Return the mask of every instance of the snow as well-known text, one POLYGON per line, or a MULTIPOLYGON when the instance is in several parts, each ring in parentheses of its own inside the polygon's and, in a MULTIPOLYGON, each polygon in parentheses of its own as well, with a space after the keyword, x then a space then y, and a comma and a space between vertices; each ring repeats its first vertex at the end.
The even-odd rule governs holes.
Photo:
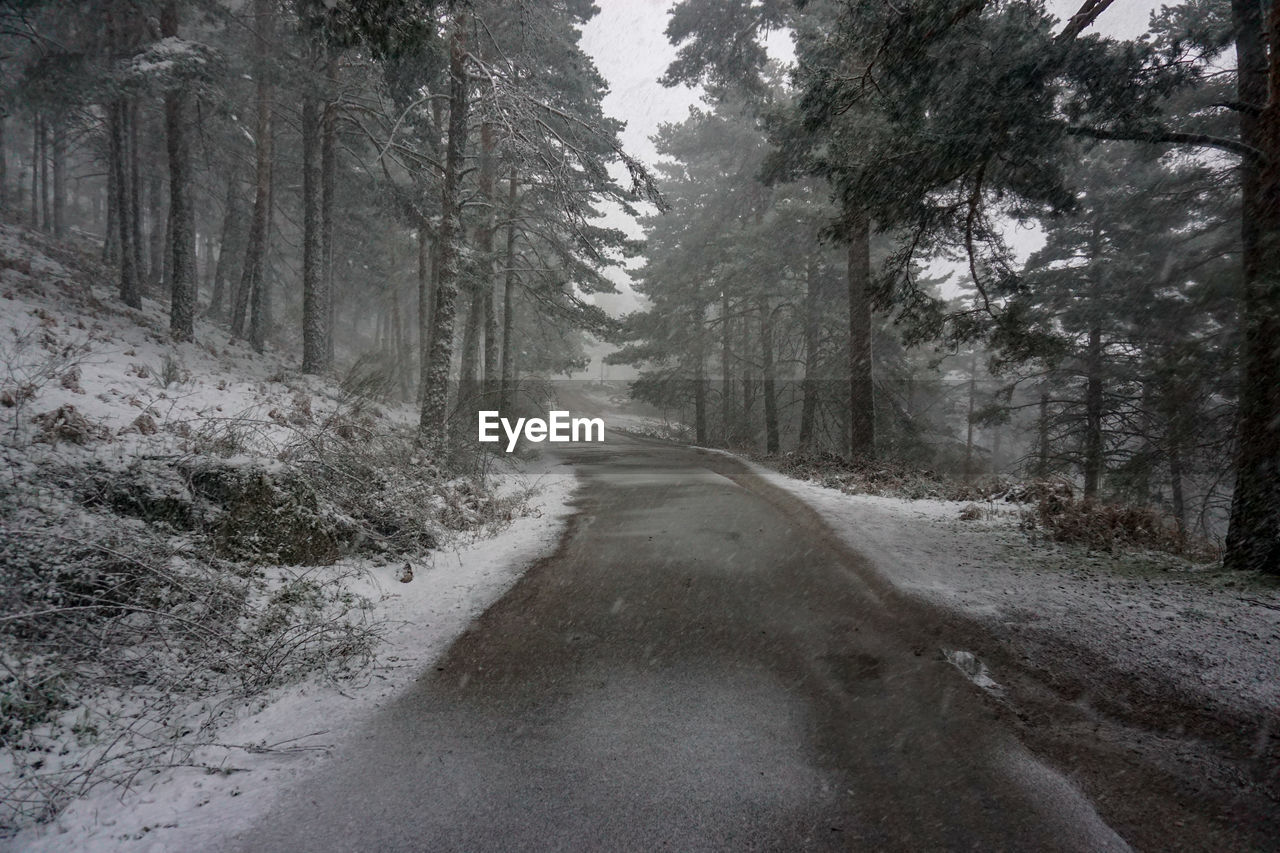
MULTIPOLYGON (((1166 555, 1088 552, 1082 547, 1035 540, 1018 525, 1021 507, 1002 503, 985 504, 982 519, 962 522, 959 512, 970 503, 851 495, 792 478, 749 462, 758 476, 798 497, 815 509, 850 547, 867 557, 877 571, 900 591, 958 611, 990 627, 998 635, 1016 634, 1023 641, 1083 648, 1114 669, 1154 683, 1171 682, 1211 705, 1228 707, 1249 718, 1264 719, 1280 710, 1280 589, 1259 587, 1252 578, 1196 566, 1166 555)), ((998 677, 961 658, 969 652, 952 652, 954 664, 985 689, 998 677)))
MULTIPOLYGON (((122 467, 143 456, 167 458, 207 448, 210 428, 236 431, 240 453, 227 461, 272 467, 306 429, 353 405, 331 381, 300 374, 278 353, 257 354, 207 322, 197 323, 197 343, 174 344, 167 337, 167 307, 148 298, 138 312, 117 305, 105 267, 93 283, 94 262, 25 229, 0 224, 0 390, 17 401, 0 409, 10 466, 101 464, 122 467), (87 444, 35 442, 34 416, 71 405, 104 436, 87 444), (154 431, 132 427, 144 412, 154 420, 154 431)), ((512 587, 527 567, 554 548, 562 533, 575 474, 546 456, 526 461, 507 458, 494 463, 498 495, 538 492, 526 502, 530 512, 506 526, 457 535, 426 557, 413 560, 413 581, 399 583, 404 560, 348 558, 331 567, 271 568, 272 573, 315 572, 352 577, 349 591, 371 599, 383 637, 375 663, 360 679, 329 682, 319 675, 244 701, 221 720, 213 736, 219 746, 203 747, 186 766, 143 771, 126 789, 103 783, 69 805, 51 824, 28 828, 0 848, 28 850, 193 850, 264 815, 279 791, 325 765, 329 747, 345 740, 426 670, 475 617, 512 587)), ((364 405, 360 413, 386 427, 415 423, 412 405, 364 405)), ((124 713, 127 697, 118 706, 94 711, 124 713)), ((210 705, 227 699, 221 695, 208 697, 210 705)))
POLYGON ((421 676, 475 618, 509 589, 531 563, 552 551, 562 532, 575 476, 569 468, 556 466, 544 458, 509 476, 539 486, 538 511, 516 521, 494 538, 461 541, 434 554, 434 565, 414 565, 414 579, 405 585, 396 581, 402 562, 379 566, 367 563, 369 581, 352 590, 382 600, 376 616, 388 623, 380 659, 363 683, 301 684, 258 698, 218 733, 224 747, 204 750, 196 759, 225 769, 221 774, 187 766, 142 774, 126 793, 104 786, 68 807, 52 824, 26 830, 12 841, 13 849, 37 851, 195 850, 246 827, 268 811, 280 793, 311 773, 323 772, 330 747, 355 736, 365 722, 421 676))

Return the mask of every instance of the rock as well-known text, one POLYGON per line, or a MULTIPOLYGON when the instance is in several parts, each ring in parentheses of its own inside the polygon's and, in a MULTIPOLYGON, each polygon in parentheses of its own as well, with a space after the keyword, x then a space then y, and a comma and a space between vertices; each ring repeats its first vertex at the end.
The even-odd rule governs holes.
POLYGON ((140 415, 128 426, 121 429, 118 434, 134 433, 146 436, 155 435, 158 431, 158 426, 153 418, 145 412, 140 415))
POLYGON ((414 578, 414 574, 413 569, 410 563, 406 562, 400 570, 396 578, 402 583, 410 583, 414 578))

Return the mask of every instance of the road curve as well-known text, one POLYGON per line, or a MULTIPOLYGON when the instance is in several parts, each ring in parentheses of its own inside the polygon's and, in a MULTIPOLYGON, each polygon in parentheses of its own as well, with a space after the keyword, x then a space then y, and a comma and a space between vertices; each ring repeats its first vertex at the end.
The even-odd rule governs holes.
POLYGON ((441 661, 311 779, 284 795, 274 811, 224 849, 287 851, 382 850, 1106 850, 1126 847, 1063 778, 1028 757, 985 698, 851 570, 854 560, 806 510, 723 455, 610 434, 609 443, 562 451, 579 476, 575 515, 556 554, 537 565, 461 637, 441 661))

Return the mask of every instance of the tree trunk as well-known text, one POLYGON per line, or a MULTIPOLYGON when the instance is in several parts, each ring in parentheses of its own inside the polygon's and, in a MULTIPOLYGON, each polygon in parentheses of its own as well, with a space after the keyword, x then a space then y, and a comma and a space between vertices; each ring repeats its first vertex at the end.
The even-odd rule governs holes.
POLYGON ((53 197, 52 208, 52 230, 56 237, 63 237, 66 233, 66 201, 67 143, 65 122, 59 119, 54 122, 52 128, 52 193, 53 197))
POLYGON ((485 122, 481 127, 481 165, 479 179, 480 192, 488 207, 482 229, 479 250, 483 259, 485 274, 481 280, 484 327, 484 355, 482 396, 486 409, 497 401, 500 369, 499 360, 499 325, 494 296, 497 285, 497 272, 494 254, 494 238, 498 202, 495 196, 495 146, 494 130, 491 123, 485 122))
POLYGON ((1048 476, 1049 468, 1049 394, 1047 390, 1041 392, 1038 414, 1038 439, 1037 448, 1038 452, 1036 476, 1042 479, 1048 476))
POLYGON ((212 280, 209 313, 214 319, 222 319, 228 288, 232 281, 234 260, 243 248, 240 244, 244 229, 240 226, 243 215, 241 198, 234 172, 229 177, 217 257, 212 280))
POLYGON ((721 361, 723 390, 722 395, 722 414, 724 442, 725 446, 731 446, 736 439, 737 429, 737 409, 736 392, 733 368, 732 337, 733 324, 731 314, 731 304, 727 288, 721 290, 721 361))
POLYGON ((442 208, 439 234, 437 288, 431 340, 430 361, 425 381, 419 427, 420 439, 438 455, 442 455, 448 444, 448 385, 456 311, 458 268, 458 230, 460 214, 461 171, 465 154, 469 107, 466 61, 466 14, 460 7, 453 12, 450 37, 450 109, 442 197, 442 208))
MULTIPOLYGON (((169 239, 168 231, 172 229, 172 206, 166 211, 161 170, 158 163, 148 169, 145 183, 148 219, 146 263, 146 272, 143 277, 152 293, 159 294, 164 293, 167 285, 171 284, 172 244, 169 239)), ((160 143, 158 130, 151 135, 153 156, 158 156, 159 150, 168 148, 168 131, 170 104, 170 94, 165 95, 165 143, 160 143)))
POLYGON ((307 94, 302 103, 302 173, 303 235, 303 349, 302 372, 312 374, 325 373, 330 367, 329 357, 330 315, 323 271, 321 147, 321 108, 315 95, 307 94))
POLYGON ((976 348, 971 355, 969 368, 970 376, 968 386, 968 397, 966 427, 966 448, 964 466, 964 478, 969 481, 974 475, 973 457, 974 441, 974 416, 976 404, 976 388, 977 354, 976 348))
MULTIPOLYGON (((275 207, 274 203, 275 175, 272 160, 267 189, 266 219, 262 243, 262 271, 255 288, 251 303, 249 341, 252 347, 258 352, 264 352, 267 334, 272 324, 272 293, 271 286, 273 279, 270 275, 270 249, 275 207)), ((271 147, 274 152, 274 139, 271 147)))
POLYGON ((499 412, 507 413, 512 405, 516 392, 514 383, 513 362, 515 267, 516 222, 518 183, 514 167, 509 180, 507 211, 508 222, 506 238, 505 266, 502 289, 502 325, 499 412))
POLYGON ((126 124, 128 115, 128 107, 122 99, 113 103, 109 110, 109 130, 110 162, 112 171, 120 261, 120 293, 123 303, 134 308, 141 308, 141 293, 139 283, 139 273, 136 263, 137 255, 133 242, 134 237, 131 193, 127 164, 128 149, 126 124))
POLYGON ((820 338, 822 309, 820 287, 820 277, 815 274, 814 264, 809 263, 806 271, 805 323, 804 327, 805 345, 805 373, 802 382, 802 404, 798 440, 799 448, 806 451, 813 450, 816 411, 819 390, 818 371, 818 347, 820 338))
POLYGON ((471 287, 471 294, 463 333, 458 398, 458 408, 462 411, 472 413, 479 408, 479 386, 477 375, 480 357, 480 338, 483 328, 483 294, 480 286, 471 287))
POLYGON ((759 298, 758 303, 760 322, 763 385, 763 395, 766 435, 766 453, 775 454, 780 451, 780 444, 777 403, 776 398, 772 318, 772 314, 767 298, 759 298))
POLYGON ((139 125, 140 125, 140 111, 137 100, 129 101, 127 122, 128 134, 127 148, 128 160, 128 174, 127 189, 130 196, 129 212, 130 216, 129 226, 132 233, 131 243, 134 254, 134 264, 137 274, 140 290, 146 285, 145 272, 146 268, 142 235, 142 179, 139 125))
POLYGON ((108 155, 106 189, 107 200, 102 253, 103 263, 113 266, 119 261, 119 232, 117 223, 119 216, 117 208, 118 201, 116 189, 117 185, 116 172, 117 167, 114 141, 115 105, 108 105, 107 110, 108 155))
POLYGON ((875 420, 872 345, 872 321, 870 249, 870 221, 864 214, 858 213, 851 223, 847 268, 849 296, 850 431, 851 453, 856 456, 873 456, 875 452, 875 420))
MULTIPOLYGON (((175 88, 165 95, 165 113, 170 199, 169 255, 171 259, 171 302, 170 333, 174 340, 185 341, 193 339, 196 302, 196 275, 195 254, 196 242, 192 188, 189 172, 190 160, 185 117, 186 92, 175 88)), ((161 12, 161 30, 164 37, 178 36, 178 11, 176 1, 170 0, 161 12)))
MULTIPOLYGON (((337 160, 337 130, 338 106, 336 96, 325 102, 321 122, 320 159, 321 194, 320 209, 321 229, 322 289, 326 296, 326 309, 328 314, 327 355, 327 363, 331 367, 334 361, 335 349, 335 325, 334 220, 333 216, 337 160)), ((331 91, 336 88, 339 67, 338 62, 338 52, 330 48, 326 69, 326 74, 331 91)))
POLYGON ((417 231, 418 241, 418 327, 419 349, 418 394, 420 403, 424 387, 424 381, 429 365, 429 357, 431 342, 431 325, 434 309, 434 296, 432 284, 432 245, 429 221, 425 215, 421 215, 417 231))
POLYGON ((240 281, 232 311, 232 336, 239 339, 246 338, 248 312, 251 305, 260 307, 269 218, 272 153, 272 98, 271 85, 267 78, 267 46, 272 26, 270 0, 254 0, 254 12, 258 44, 256 77, 255 174, 255 196, 252 216, 240 281))
POLYGON ((1243 296, 1241 302, 1241 322, 1243 327, 1242 374, 1237 431, 1236 479, 1223 566, 1230 570, 1257 570, 1280 575, 1280 349, 1277 344, 1280 339, 1280 49, 1280 4, 1272 3, 1264 23, 1262 5, 1254 0, 1232 0, 1238 67, 1238 97, 1243 103, 1266 106, 1257 115, 1247 110, 1238 111, 1242 141, 1262 152, 1262 163, 1246 157, 1242 165, 1243 296), (1267 42, 1273 45, 1268 62, 1267 42))
POLYGON ((42 124, 40 114, 37 112, 33 114, 32 127, 31 196, 31 224, 33 229, 38 229, 42 226, 40 219, 42 194, 40 184, 40 165, 42 158, 42 124))
POLYGON ((8 175, 7 148, 5 135, 6 125, 6 117, 0 112, 0 208, 7 211, 9 202, 8 191, 8 175))

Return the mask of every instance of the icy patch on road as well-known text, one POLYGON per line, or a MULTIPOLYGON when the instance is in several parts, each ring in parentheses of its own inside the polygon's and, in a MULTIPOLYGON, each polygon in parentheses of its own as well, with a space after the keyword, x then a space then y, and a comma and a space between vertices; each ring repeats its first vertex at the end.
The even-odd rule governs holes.
POLYGON ((943 649, 943 656, 970 681, 982 689, 997 695, 1003 694, 1003 687, 990 676, 987 666, 975 655, 969 651, 943 649))

